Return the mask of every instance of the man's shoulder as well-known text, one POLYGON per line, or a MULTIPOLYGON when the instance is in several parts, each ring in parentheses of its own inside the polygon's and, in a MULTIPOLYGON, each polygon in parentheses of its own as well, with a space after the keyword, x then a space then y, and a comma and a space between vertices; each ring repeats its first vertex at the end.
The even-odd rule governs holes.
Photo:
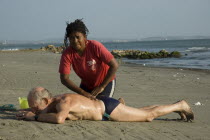
POLYGON ((71 96, 70 96, 67 94, 62 94, 54 97, 55 99, 57 111, 61 109, 61 108, 65 109, 63 108, 69 107, 71 100, 71 96))
POLYGON ((64 93, 66 94, 62 94, 54 96, 56 99, 56 100, 65 101, 69 101, 75 98, 78 98, 78 96, 82 96, 81 95, 73 93, 64 93))
POLYGON ((63 100, 68 98, 72 96, 70 95, 73 93, 63 93, 65 94, 56 95, 53 97, 57 100, 63 100))

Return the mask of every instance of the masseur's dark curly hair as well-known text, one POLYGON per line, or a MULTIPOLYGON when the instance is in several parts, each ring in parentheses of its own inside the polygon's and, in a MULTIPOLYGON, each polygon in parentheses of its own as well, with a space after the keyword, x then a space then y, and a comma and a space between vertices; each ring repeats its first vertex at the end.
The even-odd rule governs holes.
POLYGON ((84 34, 86 37, 87 35, 89 32, 89 31, 86 26, 82 20, 83 19, 76 19, 75 21, 70 23, 66 22, 67 25, 66 30, 66 31, 64 39, 64 47, 68 47, 69 45, 68 36, 73 32, 80 32, 84 34))

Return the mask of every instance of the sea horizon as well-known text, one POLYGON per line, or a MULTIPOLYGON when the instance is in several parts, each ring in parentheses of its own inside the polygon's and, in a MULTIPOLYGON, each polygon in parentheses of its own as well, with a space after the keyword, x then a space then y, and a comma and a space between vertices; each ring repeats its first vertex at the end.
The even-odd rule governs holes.
MULTIPOLYGON (((204 39, 210 39, 210 36, 195 35, 193 36, 154 36, 142 38, 109 38, 103 37, 105 38, 88 37, 89 40, 99 40, 97 41, 105 43, 120 42, 131 42, 148 41, 163 41, 180 40, 194 40, 199 39, 197 40, 204 39)), ((32 44, 30 43, 37 44, 55 43, 58 44, 63 43, 64 38, 48 38, 50 39, 34 40, 20 40, 4 39, 0 39, 0 45, 11 44, 32 44)))

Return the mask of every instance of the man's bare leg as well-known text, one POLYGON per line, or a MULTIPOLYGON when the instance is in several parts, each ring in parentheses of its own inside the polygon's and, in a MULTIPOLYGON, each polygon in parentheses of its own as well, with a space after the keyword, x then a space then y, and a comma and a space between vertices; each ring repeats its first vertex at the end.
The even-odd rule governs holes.
MULTIPOLYGON (((178 113, 180 115, 181 119, 179 120, 186 120, 187 119, 185 114, 184 113, 179 111, 175 111, 175 113, 178 113)), ((145 110, 150 109, 151 109, 160 105, 150 105, 152 106, 147 106, 139 108, 140 109, 147 109, 145 110)), ((178 102, 179 102, 179 101, 178 100, 178 102)), ((177 102, 176 101, 176 103, 177 103, 177 102)))
POLYGON ((176 103, 168 105, 162 105, 154 107, 150 109, 139 109, 126 106, 122 104, 118 105, 118 106, 111 114, 111 119, 115 121, 139 121, 143 122, 147 121, 151 121, 156 118, 173 112, 178 111, 184 113, 187 119, 187 121, 193 120, 194 118, 193 112, 192 111, 190 107, 187 103, 187 102, 183 100, 176 103))
POLYGON ((138 109, 145 109, 145 110, 154 108, 155 107, 160 106, 158 105, 153 105, 149 106, 145 106, 138 109))
MULTIPOLYGON (((178 113, 180 115, 181 119, 179 120, 186 120, 186 117, 184 113, 178 111, 174 113, 178 113)), ((160 105, 150 105, 152 106, 147 106, 139 108, 140 109, 151 109, 160 105)), ((119 98, 118 101, 124 105, 125 105, 125 102, 123 98, 119 98)))
MULTIPOLYGON (((180 116, 181 117, 180 120, 187 120, 186 115, 183 113, 179 111, 175 111, 176 114, 177 112, 180 116)), ((140 109, 147 109, 145 110, 150 109, 151 109, 160 105, 150 105, 152 106, 147 106, 139 108, 140 109)), ((118 101, 123 104, 125 105, 125 102, 123 98, 119 98, 118 101)), ((178 102, 179 102, 179 101, 178 100, 178 102)), ((177 103, 177 102, 176 101, 176 103, 177 103)))
POLYGON ((173 104, 181 104, 182 106, 181 110, 177 111, 172 111, 176 113, 177 113, 181 116, 181 120, 185 120, 190 121, 194 119, 194 116, 192 111, 190 107, 186 101, 182 100, 180 101, 179 101, 173 104))

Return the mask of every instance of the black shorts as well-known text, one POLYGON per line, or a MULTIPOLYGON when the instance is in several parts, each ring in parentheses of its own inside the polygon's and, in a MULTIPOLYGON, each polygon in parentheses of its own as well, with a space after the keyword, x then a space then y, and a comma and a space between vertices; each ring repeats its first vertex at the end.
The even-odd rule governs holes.
POLYGON ((98 96, 98 99, 103 101, 105 106, 105 111, 103 115, 102 120, 107 121, 105 120, 110 120, 110 115, 112 112, 120 103, 119 101, 113 98, 102 96, 98 96))
MULTIPOLYGON (((97 97, 100 96, 113 97, 115 89, 116 81, 116 79, 115 79, 110 82, 109 83, 105 88, 103 92, 98 95, 97 97)), ((80 88, 81 88, 87 92, 91 93, 92 91, 93 90, 88 90, 86 87, 81 84, 80 83, 80 88)))

